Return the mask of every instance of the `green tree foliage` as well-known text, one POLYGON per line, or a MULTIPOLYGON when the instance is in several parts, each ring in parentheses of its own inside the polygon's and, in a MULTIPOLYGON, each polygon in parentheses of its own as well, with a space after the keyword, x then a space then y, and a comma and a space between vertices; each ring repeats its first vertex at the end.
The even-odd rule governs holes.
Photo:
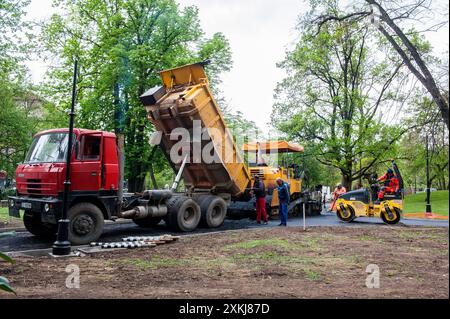
MULTIPOLYGON (((290 139, 303 143, 307 142, 309 150, 315 155, 315 159, 324 165, 333 167, 340 171, 344 185, 350 190, 353 181, 358 180, 375 168, 377 164, 389 160, 394 154, 395 144, 407 130, 398 124, 392 125, 385 124, 394 117, 395 103, 402 99, 403 62, 386 48, 370 28, 370 22, 357 20, 330 21, 318 29, 311 19, 312 12, 302 17, 300 24, 301 38, 293 50, 287 52, 286 59, 278 65, 287 71, 288 77, 278 84, 276 95, 277 101, 274 107, 272 118, 278 129, 286 134, 290 139)), ((334 1, 328 1, 312 10, 321 10, 323 17, 328 13, 339 14, 339 8, 334 1)))
POLYGON ((24 9, 29 4, 30 0, 0 0, 0 73, 0 78, 2 82, 6 80, 17 80, 17 76, 23 72, 23 68, 19 67, 27 52, 26 34, 22 37, 18 36, 19 32, 26 32, 29 26, 23 19, 25 13, 24 9))
POLYGON ((49 97, 56 102, 58 109, 63 110, 68 108, 67 92, 70 85, 71 69, 74 59, 78 59, 81 64, 78 87, 78 99, 79 103, 77 125, 86 128, 110 130, 125 134, 126 168, 130 191, 138 191, 144 188, 145 177, 149 170, 161 168, 152 156, 161 156, 160 152, 153 155, 147 139, 152 129, 139 98, 148 88, 161 84, 158 71, 210 58, 213 64, 207 69, 214 87, 220 83, 218 75, 229 69, 231 64, 231 54, 228 42, 222 34, 217 33, 210 39, 206 39, 200 27, 197 7, 191 6, 182 8, 174 0, 76 0, 60 0, 55 2, 63 10, 64 14, 53 16, 50 22, 43 27, 42 37, 44 48, 59 59, 60 65, 51 70, 46 90, 49 97), (156 165, 149 165, 152 160, 156 165))
POLYGON ((224 116, 228 127, 232 133, 237 142, 239 147, 242 147, 244 143, 251 142, 255 141, 259 139, 264 139, 263 133, 254 121, 246 119, 242 112, 238 111, 235 112, 224 109, 224 116))
POLYGON ((428 136, 428 146, 430 169, 430 176, 431 186, 438 189, 448 189, 449 185, 449 149, 448 130, 438 110, 434 105, 433 101, 420 93, 409 109, 410 116, 408 120, 420 124, 418 129, 412 130, 405 135, 400 144, 399 151, 399 155, 403 169, 403 173, 405 181, 411 190, 426 189, 426 145, 428 136))
POLYGON ((227 104, 223 101, 222 105, 224 106, 222 108, 226 123, 233 137, 239 153, 242 157, 242 159, 245 163, 254 162, 255 160, 254 156, 248 154, 243 152, 243 148, 244 144, 251 142, 260 141, 265 141, 266 139, 261 129, 257 126, 255 122, 247 119, 242 112, 238 111, 233 111, 227 107, 227 104))
POLYGON ((14 92, 12 88, 10 89, 2 83, 0 86, 0 155, 0 168, 6 171, 9 177, 14 176, 14 172, 18 162, 23 161, 26 151, 31 139, 32 126, 24 110, 15 103, 13 94, 14 92))
MULTIPOLYGON (((370 18, 370 22, 397 56, 404 62, 409 71, 423 86, 434 101, 433 107, 437 107, 444 122, 449 129, 448 81, 443 87, 438 71, 432 69, 436 67, 436 58, 430 59, 430 46, 427 42, 422 40, 424 32, 436 31, 448 25, 448 6, 444 2, 428 0, 410 0, 402 1, 380 0, 367 0, 363 1, 339 2, 344 5, 342 10, 333 10, 310 15, 311 21, 320 28, 332 21, 359 21, 370 18), (417 24, 419 31, 410 29, 412 20, 417 24)), ((319 7, 324 4, 337 6, 338 0, 315 0, 310 2, 313 7, 319 7)))
POLYGON ((26 75, 26 71, 22 63, 26 58, 29 48, 26 40, 27 36, 28 25, 23 19, 25 13, 24 10, 30 1, 8 0, 0 0, 0 112, 0 169, 4 170, 8 173, 9 177, 13 177, 17 163, 23 160, 26 150, 29 144, 37 122, 33 114, 30 113, 26 106, 26 100, 30 93, 30 87, 27 81, 26 75))

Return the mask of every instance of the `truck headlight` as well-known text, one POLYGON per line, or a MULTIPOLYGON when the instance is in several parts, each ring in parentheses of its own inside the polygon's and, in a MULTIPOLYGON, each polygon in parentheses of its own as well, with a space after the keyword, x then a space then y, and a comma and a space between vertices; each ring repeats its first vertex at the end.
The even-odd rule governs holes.
POLYGON ((49 204, 45 204, 44 207, 45 212, 49 212, 50 208, 49 204))

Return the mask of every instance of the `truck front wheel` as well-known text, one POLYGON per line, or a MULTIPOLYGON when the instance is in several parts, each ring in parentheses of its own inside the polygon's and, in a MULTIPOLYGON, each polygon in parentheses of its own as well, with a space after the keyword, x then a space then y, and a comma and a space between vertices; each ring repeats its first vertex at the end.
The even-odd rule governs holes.
POLYGON ((185 196, 177 196, 173 197, 167 201, 168 214, 166 219, 168 226, 177 231, 181 231, 186 232, 194 231, 197 227, 200 221, 201 215, 201 211, 199 205, 192 199, 185 196))
POLYGON ((70 221, 69 230, 69 241, 74 245, 85 245, 97 240, 101 235, 103 230, 104 220, 103 214, 99 208, 93 204, 89 203, 79 203, 69 209, 68 216, 70 221))
POLYGON ((57 231, 57 225, 53 224, 46 224, 42 223, 41 219, 39 214, 34 214, 26 211, 23 216, 23 220, 25 228, 32 234, 38 237, 45 238, 49 239, 54 237, 57 231))

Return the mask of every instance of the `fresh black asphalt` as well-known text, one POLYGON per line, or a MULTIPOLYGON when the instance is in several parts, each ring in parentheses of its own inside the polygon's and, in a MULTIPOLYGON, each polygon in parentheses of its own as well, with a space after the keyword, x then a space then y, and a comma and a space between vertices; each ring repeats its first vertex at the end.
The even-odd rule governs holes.
MULTIPOLYGON (((154 228, 148 229, 141 228, 133 223, 133 222, 106 223, 103 234, 99 241, 106 242, 120 241, 123 237, 134 236, 156 236, 165 234, 186 235, 186 233, 176 233, 172 232, 165 226, 164 222, 154 228)), ((15 236, 2 238, 0 240, 0 251, 6 252, 21 251, 51 248, 53 240, 43 240, 37 238, 25 231, 18 231, 15 236)), ((330 213, 322 213, 322 216, 306 217, 306 227, 326 226, 345 227, 379 227, 384 225, 380 219, 376 218, 359 218, 351 223, 344 223, 338 220, 334 214, 330 213)), ((248 219, 243 219, 239 220, 226 220, 223 226, 217 229, 198 228, 194 233, 203 233, 232 230, 277 227, 280 221, 276 220, 271 220, 268 225, 258 225, 255 221, 248 219)), ((403 219, 397 227, 425 226, 432 227, 449 227, 449 220, 444 220, 403 219)), ((303 219, 299 217, 291 217, 288 222, 288 227, 303 227, 303 219)))

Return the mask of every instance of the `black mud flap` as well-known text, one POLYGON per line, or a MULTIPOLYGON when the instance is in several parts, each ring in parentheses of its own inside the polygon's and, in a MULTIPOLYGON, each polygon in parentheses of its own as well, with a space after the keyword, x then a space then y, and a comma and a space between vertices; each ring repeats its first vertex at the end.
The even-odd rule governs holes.
POLYGON ((9 205, 9 216, 17 218, 21 218, 20 213, 20 209, 18 209, 15 205, 13 206, 9 205))

